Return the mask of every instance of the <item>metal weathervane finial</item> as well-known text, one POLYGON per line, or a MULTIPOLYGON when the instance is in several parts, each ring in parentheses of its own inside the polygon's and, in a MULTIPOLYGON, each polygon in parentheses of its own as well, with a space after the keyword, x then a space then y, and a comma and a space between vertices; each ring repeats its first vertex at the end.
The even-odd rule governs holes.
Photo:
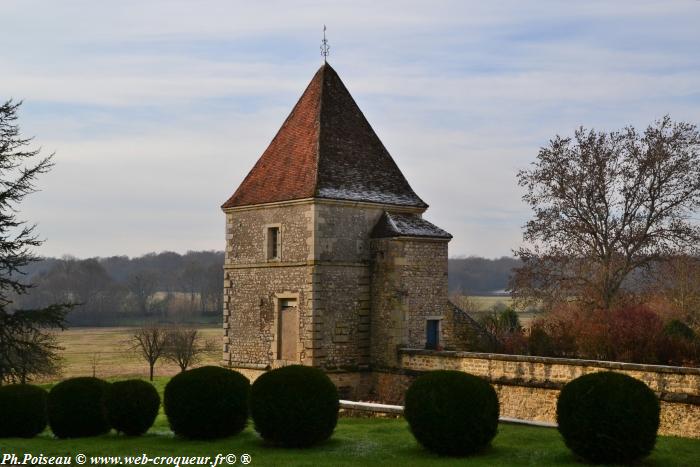
POLYGON ((329 53, 330 47, 326 38, 326 26, 324 23, 323 32, 323 39, 321 42, 320 51, 321 49, 321 55, 324 59, 324 63, 327 63, 327 57, 329 53))

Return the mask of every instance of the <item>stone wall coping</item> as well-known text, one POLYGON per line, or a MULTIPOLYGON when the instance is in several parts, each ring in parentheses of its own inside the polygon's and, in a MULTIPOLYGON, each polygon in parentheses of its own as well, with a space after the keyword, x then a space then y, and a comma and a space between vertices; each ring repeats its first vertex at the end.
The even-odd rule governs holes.
MULTIPOLYGON (((393 405, 356 401, 340 400, 339 405, 341 409, 350 410, 354 410, 373 413, 385 413, 395 415, 403 415, 404 411, 404 406, 398 405, 393 405)), ((542 427, 556 428, 558 424, 554 423, 541 421, 527 420, 509 417, 499 417, 499 422, 504 423, 517 424, 542 427)))
POLYGON ((554 364, 576 366, 592 366, 601 368, 623 370, 696 375, 700 375, 700 368, 692 367, 684 367, 661 365, 642 364, 606 361, 562 358, 521 355, 499 354, 489 353, 458 351, 438 351, 434 350, 402 348, 398 353, 406 355, 421 355, 451 358, 465 358, 532 363, 554 364))
POLYGON ((229 365, 229 362, 225 362, 227 367, 234 369, 237 368, 247 369, 262 370, 268 370, 271 368, 269 364, 262 364, 246 362, 231 362, 229 365))
POLYGON ((346 409, 380 413, 403 414, 404 408, 403 406, 374 403, 343 400, 339 400, 339 408, 346 409))

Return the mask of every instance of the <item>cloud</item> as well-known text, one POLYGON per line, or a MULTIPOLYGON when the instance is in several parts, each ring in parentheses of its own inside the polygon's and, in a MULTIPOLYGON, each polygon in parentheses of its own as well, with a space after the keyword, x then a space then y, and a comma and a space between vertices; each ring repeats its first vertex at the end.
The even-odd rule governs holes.
POLYGON ((700 94, 700 64, 695 57, 700 37, 696 22, 700 2, 527 2, 397 1, 289 2, 164 1, 72 2, 5 1, 0 4, 2 53, 0 87, 6 97, 25 98, 20 124, 48 151, 57 151, 55 170, 38 181, 42 190, 22 205, 24 217, 39 222, 39 232, 49 239, 40 252, 49 256, 70 253, 80 256, 142 253, 153 250, 223 249, 223 216, 217 206, 230 195, 268 144, 320 64, 318 48, 322 23, 329 26, 331 61, 418 194, 432 205, 425 217, 452 232, 451 254, 503 255, 519 245, 520 228, 529 215, 514 177, 555 134, 569 134, 580 125, 612 130, 630 124, 642 127, 668 112, 674 119, 696 120, 700 94))

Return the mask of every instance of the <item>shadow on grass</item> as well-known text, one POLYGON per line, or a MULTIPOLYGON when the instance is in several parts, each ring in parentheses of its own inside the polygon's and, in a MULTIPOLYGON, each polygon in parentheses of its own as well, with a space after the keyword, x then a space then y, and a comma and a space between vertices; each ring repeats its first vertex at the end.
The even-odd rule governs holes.
MULTIPOLYGON (((471 466, 585 466, 590 465, 576 458, 566 447, 556 430, 516 426, 502 426, 489 448, 479 454, 461 458, 439 456, 423 448, 410 433, 404 421, 342 420, 330 440, 308 448, 292 448, 278 447, 264 441, 254 430, 251 423, 242 433, 226 438, 214 440, 192 440, 176 437, 162 423, 142 437, 127 437, 113 433, 93 438, 56 439, 48 430, 35 439, 0 439, 0 449, 4 452, 27 452, 49 455, 81 452, 90 455, 139 455, 146 452, 149 456, 207 455, 248 453, 253 456, 253 464, 263 466, 315 466, 320 465, 347 466, 372 465, 409 467, 466 465, 471 466)), ((660 437, 653 455, 636 465, 655 467, 700 465, 700 440, 666 437, 660 437)))
POLYGON ((237 436, 231 438, 236 438, 240 439, 242 435, 248 435, 246 441, 252 447, 263 449, 269 449, 281 453, 287 452, 290 453, 300 453, 318 451, 335 451, 347 446, 347 440, 332 437, 327 440, 320 443, 305 447, 290 447, 286 446, 266 440, 254 432, 247 431, 237 436))

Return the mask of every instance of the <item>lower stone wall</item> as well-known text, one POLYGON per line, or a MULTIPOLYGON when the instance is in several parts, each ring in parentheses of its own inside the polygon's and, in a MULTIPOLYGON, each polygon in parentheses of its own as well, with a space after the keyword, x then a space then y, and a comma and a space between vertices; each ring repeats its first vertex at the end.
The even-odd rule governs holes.
MULTIPOLYGON (((659 396, 661 403, 661 421, 659 433, 664 435, 700 438, 700 368, 689 368, 609 362, 462 352, 403 349, 399 351, 400 368, 366 371, 336 371, 327 373, 338 388, 341 399, 403 405, 406 390, 416 377, 429 370, 448 369, 467 372, 484 378, 493 384, 499 397, 501 416, 533 421, 556 422, 556 405, 559 392, 563 385, 581 375, 599 371, 615 371, 627 374, 643 381, 659 396)), ((253 381, 267 369, 262 367, 232 367, 253 381)))
POLYGON ((268 370, 262 369, 243 368, 239 367, 228 367, 240 373, 247 378, 248 378, 251 384, 261 375, 268 370))
MULTIPOLYGON (((352 372, 339 371, 331 372, 325 372, 337 387, 340 399, 353 400, 367 400, 372 397, 370 391, 373 384, 373 374, 369 372, 352 371, 352 372)), ((251 384, 261 375, 268 370, 265 368, 258 368, 235 366, 228 366, 248 378, 251 384)))
POLYGON ((376 371, 372 373, 372 383, 369 401, 387 404, 403 405, 406 391, 417 375, 408 374, 398 371, 376 371))
POLYGON ((313 365, 314 349, 313 317, 311 285, 313 268, 309 266, 283 266, 281 262, 272 266, 241 268, 229 268, 225 272, 224 319, 224 358, 229 360, 228 364, 235 366, 245 365, 254 362, 259 364, 274 365, 279 357, 277 349, 278 338, 279 297, 297 299, 299 325, 294 362, 313 365))
POLYGON ((423 372, 438 369, 449 369, 463 371, 483 377, 492 383, 498 393, 502 416, 537 421, 556 422, 556 404, 559 392, 563 385, 581 375, 599 371, 617 371, 644 381, 661 399, 661 417, 660 434, 700 438, 700 369, 652 365, 644 365, 609 362, 463 352, 445 352, 405 349, 400 351, 401 372, 389 372, 375 378, 375 389, 378 399, 386 403, 403 403, 403 393, 413 379, 423 372))

